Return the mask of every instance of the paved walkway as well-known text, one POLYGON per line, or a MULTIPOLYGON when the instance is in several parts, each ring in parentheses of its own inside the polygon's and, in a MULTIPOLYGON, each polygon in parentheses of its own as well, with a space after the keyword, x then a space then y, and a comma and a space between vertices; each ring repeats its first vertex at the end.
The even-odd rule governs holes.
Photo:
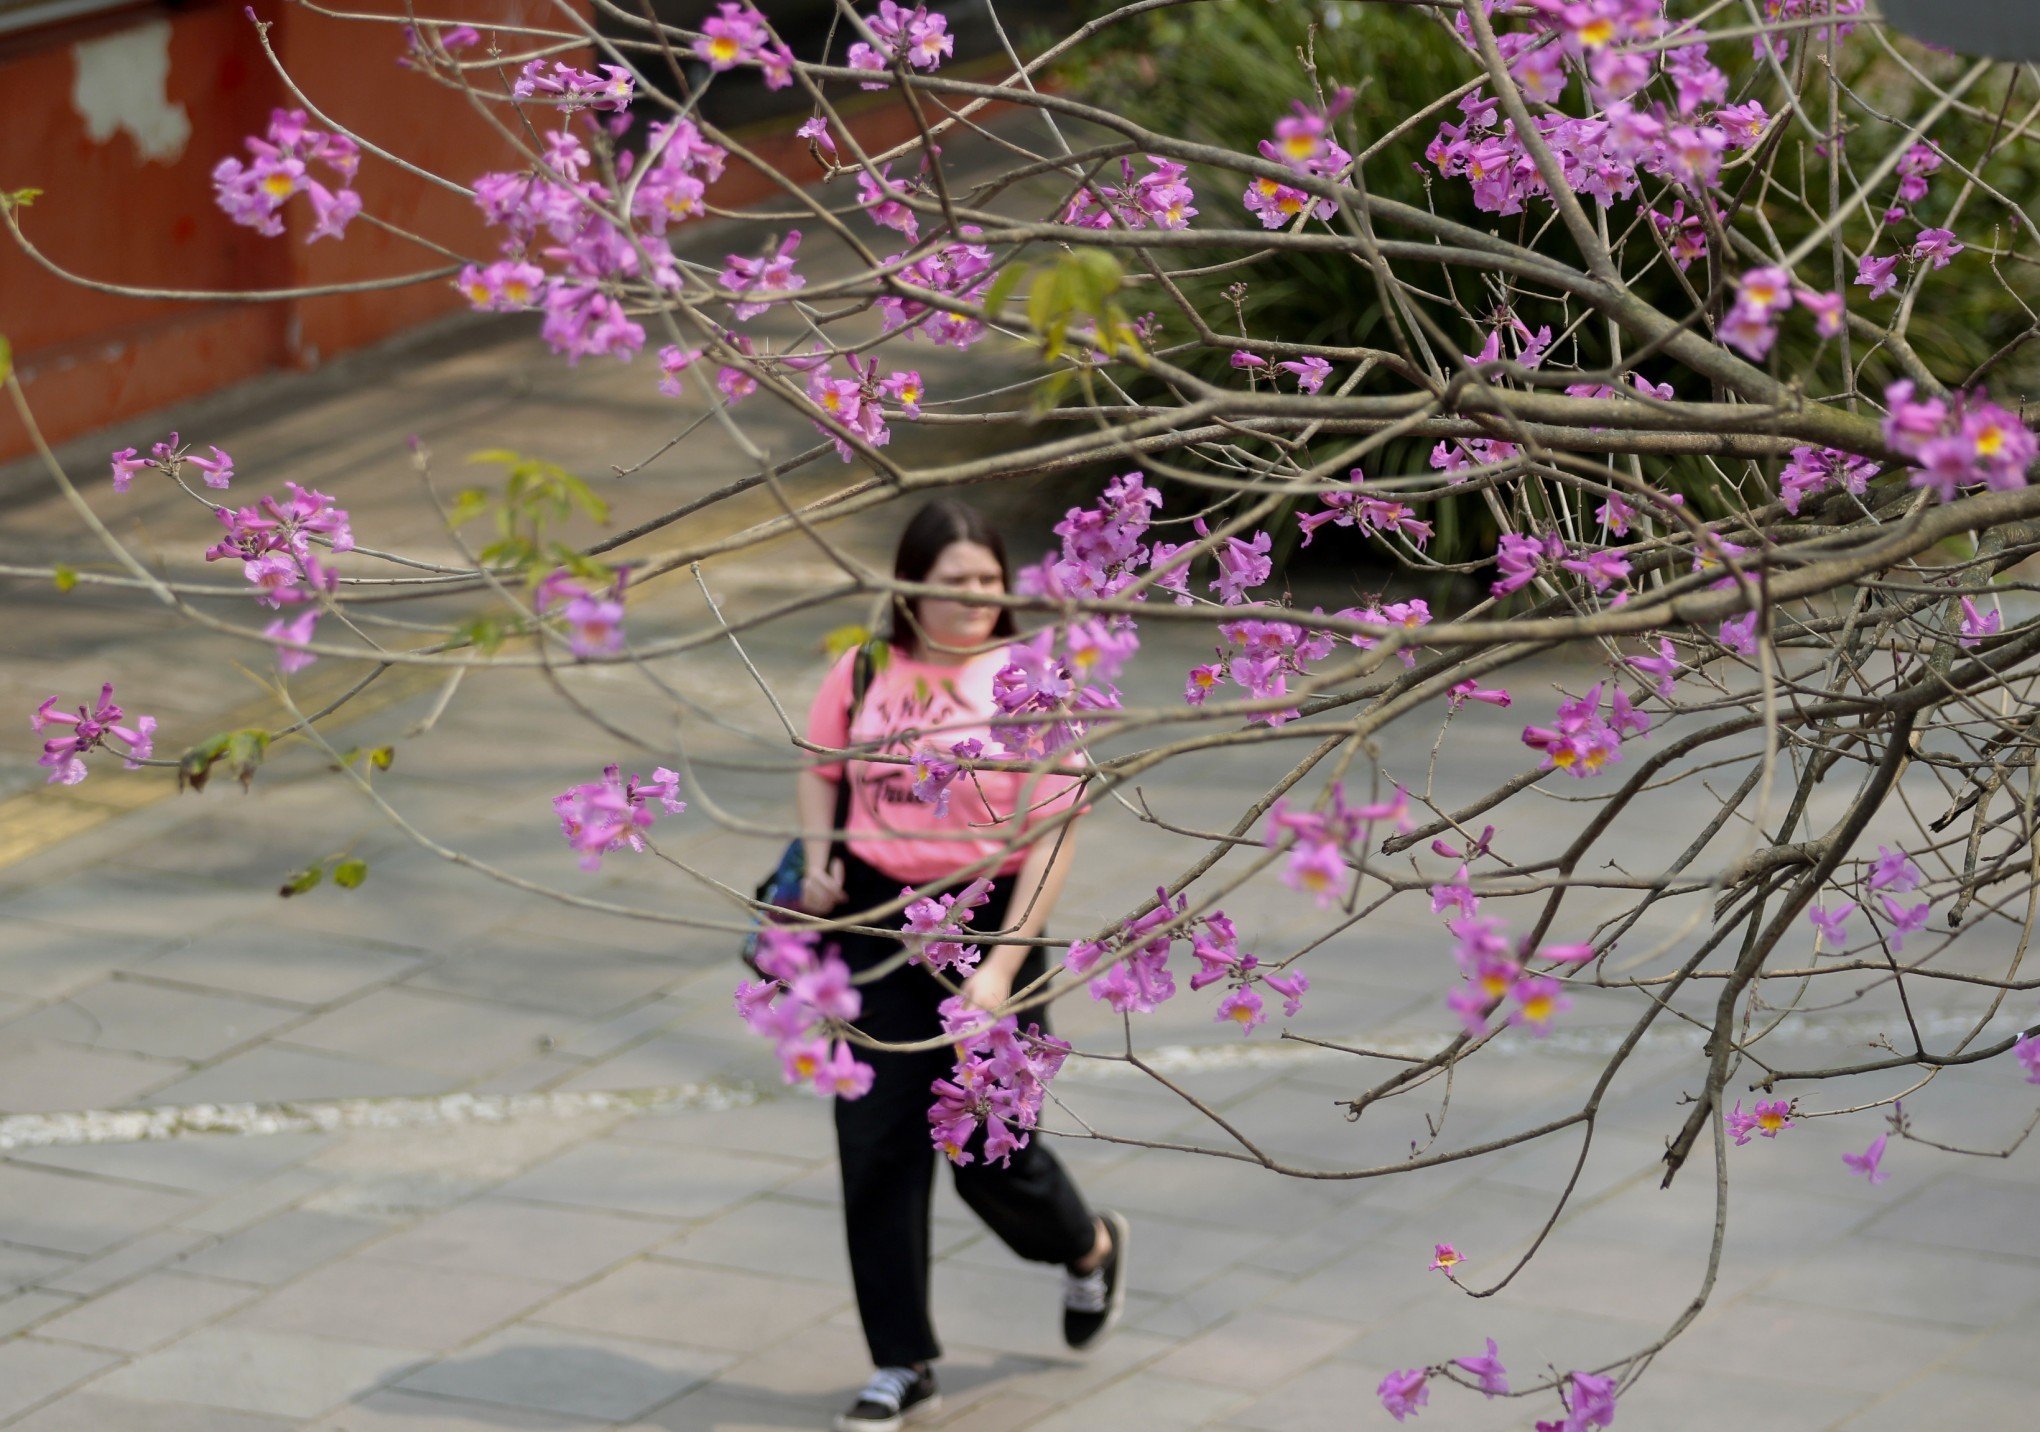
MULTIPOLYGON (((157 1108, 189 1122, 241 1118, 196 1105, 291 1103, 263 1132, 79 1144, 79 1128, 16 1120, 0 1181, 0 1424, 30 1432, 258 1432, 262 1429, 772 1429, 820 1427, 866 1373, 847 1284, 825 1107, 781 1092, 769 1052, 733 1019, 727 941, 580 914, 445 865, 392 832, 300 746, 279 749, 247 795, 221 780, 199 796, 103 767, 73 793, 44 791, 22 730, 1 751, 0 1113, 157 1108), (371 860, 366 887, 277 899, 284 874, 346 848, 371 860)), ((1712 1211, 1704 1176, 1657 1191, 1656 1156, 1702 1063, 1694 1037, 1671 1029, 1649 1041, 1614 1094, 1573 1209, 1528 1273, 1478 1303, 1425 1271, 1433 1241, 1458 1243, 1475 1284, 1499 1275, 1530 1240, 1571 1170, 1571 1139, 1389 1180, 1289 1180, 1235 1163, 1064 1137, 1057 1145, 1094 1199, 1128 1211, 1137 1239, 1125 1330, 1087 1359, 1059 1348, 1055 1278, 993 1245, 945 1187, 938 1199, 936 1290, 952 1429, 1345 1429, 1389 1426, 1372 1393, 1386 1370, 1476 1352, 1493 1335, 1520 1381, 1644 1344, 1694 1295, 1712 1211)), ((1710 1310, 1623 1402, 1621 1426, 1651 1429, 2026 1427, 2040 1387, 2040 1150, 2002 1161, 1896 1150, 1882 1188, 1845 1177, 1838 1156, 1876 1131, 1869 1119, 1821 1121, 1733 1154, 1729 1252, 1710 1310)), ((480 334, 404 364, 270 386, 261 408, 186 432, 231 449, 250 488, 291 478, 342 494, 364 543, 429 541, 401 437, 422 433, 449 488, 467 450, 517 446, 591 472, 653 452, 672 421, 645 367, 563 369, 528 339, 480 334)), ((436 681, 389 682, 335 739, 399 748, 379 788, 425 832, 526 877, 671 910, 704 897, 652 859, 613 859, 584 877, 558 837, 546 799, 615 756, 616 747, 533 679, 476 676, 426 734, 436 681)), ((0 712, 113 680, 162 719, 165 751, 262 713, 222 640, 181 630, 130 602, 12 585, 0 651, 0 712)), ((1185 994, 1143 1027, 1170 1076, 1281 1156, 1336 1169, 1396 1159, 1426 1137, 1423 1108, 1386 1105, 1349 1124, 1334 1106, 1380 1067, 1213 1026, 1208 1000, 1185 994)), ((1391 911, 1314 956, 1302 1034, 1394 1050, 1428 1049, 1443 1025, 1444 945, 1433 918, 1391 911)), ((715 721, 771 730, 771 713, 736 660, 718 648, 677 668, 694 711, 680 722, 617 674, 573 673, 569 688, 656 743, 683 741, 735 816, 772 818, 785 778, 733 765, 759 753, 715 721)), ((1560 1037, 1498 1049, 1455 1088, 1449 1139, 1465 1143, 1575 1104, 1630 1007, 1583 994, 1560 1037)), ((1060 927, 1105 920, 1182 859, 1181 844, 1111 807, 1092 818, 1060 927)), ((1058 1127, 1214 1144, 1215 1132, 1170 1091, 1077 1060, 1063 1077, 1058 1127)), ((2032 1108, 2013 1069, 1949 1073, 1910 1105, 1948 1141, 2001 1142, 2032 1108)), ((1145 788, 1155 811, 1197 826, 1253 796, 1280 752, 1186 767, 1145 788)), ((614 484, 621 521, 735 474, 728 450, 703 439, 614 484)), ((821 556, 797 542, 708 572, 719 599, 741 613, 827 575, 821 556)), ((664 827, 671 851, 734 883, 754 879, 774 842, 725 834, 697 811, 664 827)), ((148 551, 193 551, 207 521, 148 490, 119 502, 99 486, 93 500, 148 551)), ((64 510, 45 500, 6 513, 0 560, 98 560, 64 510)), ((1440 783, 1471 790, 1521 762, 1508 721, 1456 723, 1440 783)), ((1528 1426, 1538 1406, 1439 1388, 1423 1422, 1464 1432, 1528 1426)), ((761 637, 753 656, 796 703, 821 676, 812 630, 761 637)), ((1235 903, 1248 946, 1272 948, 1311 923, 1278 886, 1235 903)), ((1867 1000, 1822 1017, 1808 1047, 1855 1051, 1886 1026, 1886 1008, 1867 1000)), ((700 621, 699 596, 680 584, 632 608, 640 636, 700 621)), ((1196 652, 1157 633, 1134 685, 1162 699, 1196 652)), ((1113 1049, 1116 1028, 1081 999, 1058 1015, 1082 1046, 1113 1049)), ((1640 860, 1685 840, 1676 803, 1637 833, 1640 860)), ((1429 751, 1411 736, 1388 743, 1393 774, 1420 781, 1429 751)), ((1050 513, 1007 511, 1021 553, 1040 545, 1050 513)), ((1921 1017, 1950 1023, 1976 1007, 1942 991, 1921 1017)), ((1569 674, 1557 666, 1519 676, 1523 691, 1569 674)), ((876 556, 887 534, 854 528, 849 537, 876 556)), ((1539 813, 1562 831, 1578 809, 1554 803, 1539 813)))

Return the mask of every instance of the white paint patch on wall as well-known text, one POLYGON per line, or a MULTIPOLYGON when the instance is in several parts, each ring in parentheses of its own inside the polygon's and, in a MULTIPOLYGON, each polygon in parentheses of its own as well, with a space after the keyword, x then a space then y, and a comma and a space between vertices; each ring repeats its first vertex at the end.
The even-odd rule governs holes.
POLYGON ((170 22, 159 17, 107 37, 79 43, 73 47, 76 65, 72 94, 73 107, 85 123, 86 133, 96 143, 108 143, 118 131, 126 130, 143 160, 170 163, 181 157, 192 131, 186 106, 168 101, 170 22))

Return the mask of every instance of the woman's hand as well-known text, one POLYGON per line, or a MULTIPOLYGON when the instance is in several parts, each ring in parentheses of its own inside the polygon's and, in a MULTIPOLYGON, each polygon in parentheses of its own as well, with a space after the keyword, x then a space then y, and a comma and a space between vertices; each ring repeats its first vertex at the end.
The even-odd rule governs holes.
POLYGON ((843 861, 838 856, 821 865, 810 860, 804 874, 799 898, 800 908, 808 914, 820 916, 833 912, 845 902, 843 861))
POLYGON ((966 1003, 972 1007, 989 1012, 995 1011, 1009 999, 1012 993, 1013 973, 999 962, 988 959, 965 980, 961 987, 961 994, 966 1003))

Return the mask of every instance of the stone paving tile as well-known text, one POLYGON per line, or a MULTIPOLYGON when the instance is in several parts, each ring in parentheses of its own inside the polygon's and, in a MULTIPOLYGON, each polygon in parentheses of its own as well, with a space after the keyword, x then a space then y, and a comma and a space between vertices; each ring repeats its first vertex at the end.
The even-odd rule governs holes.
POLYGON ((191 1061, 207 1060, 258 1038, 300 1017, 293 1011, 220 994, 200 994, 121 978, 97 983, 0 1028, 0 1039, 33 1038, 60 1040, 97 1049, 191 1061))
POLYGON ((41 880, 26 888, 0 894, 0 921, 37 920, 93 935, 119 937, 147 942, 161 938, 164 932, 201 931, 221 922, 267 912, 275 903, 272 891, 261 896, 206 884, 152 877, 137 872, 97 869, 86 884, 41 880))
POLYGON ((158 932, 143 936, 110 937, 63 926, 8 917, 6 949, 0 952, 0 993, 28 1002, 54 999, 96 981, 128 961, 148 958, 178 943, 176 934, 158 932))
POLYGON ((1291 1285, 1288 1279, 1258 1267, 1229 1267, 1176 1297, 1160 1301, 1128 1319, 1127 1325, 1143 1332, 1173 1339, 1189 1338, 1219 1324, 1240 1311, 1261 1304, 1291 1285))
MULTIPOLYGON (((848 1286, 850 1276, 841 1209, 766 1196, 698 1226, 660 1249, 656 1256, 670 1260, 848 1286)), ((934 1231, 934 1253, 939 1256, 955 1246, 960 1237, 953 1228, 934 1231)))
POLYGON ((300 1204, 332 1185, 331 1177, 299 1165, 249 1183, 178 1221, 183 1228, 206 1234, 221 1236, 236 1232, 262 1219, 300 1204))
POLYGON ((268 1217, 177 1261, 176 1267, 188 1272, 253 1284, 281 1284, 310 1268, 337 1257, 389 1229, 387 1222, 293 1209, 268 1217))
POLYGON ((728 1354, 524 1325, 491 1337, 402 1381, 400 1389, 526 1409, 617 1422, 637 1417, 707 1381, 731 1361, 728 1354))
POLYGON ((816 1284, 792 1285, 785 1279, 651 1261, 631 1263, 546 1306, 537 1316, 540 1323, 613 1336, 653 1340, 742 1354, 820 1319, 850 1300, 849 1289, 816 1284))
MULTIPOLYGON (((1273 1391, 1225 1415, 1223 1426, 1263 1432, 1372 1432, 1398 1425, 1380 1405, 1376 1390, 1387 1369, 1334 1360, 1310 1368, 1273 1391)), ((1423 1414, 1455 1432, 1497 1432, 1504 1427, 1519 1432, 1529 1421, 1519 1403, 1506 1409, 1506 1420, 1496 1415, 1495 1405, 1457 1388, 1433 1390, 1430 1405, 1423 1414)))
POLYGON ((421 1069, 391 1065, 273 1042, 245 1052, 155 1090, 147 1103, 174 1105, 194 1103, 279 1102, 343 1098, 434 1094, 447 1091, 453 1081, 421 1069))
POLYGON ((484 941, 480 948, 447 957, 408 979, 405 988, 438 991, 546 1012, 563 1031, 569 1015, 575 1023, 602 1018, 676 984, 687 973, 670 962, 557 943, 537 944, 521 938, 503 943, 484 941))
POLYGON ((106 1144, 26 1150, 12 1155, 14 1161, 198 1194, 222 1194, 309 1157, 333 1141, 329 1134, 289 1133, 249 1137, 227 1135, 123 1144, 106 1144))
POLYGON ((137 1400, 180 1402, 287 1418, 310 1419, 407 1373, 425 1359, 422 1353, 242 1328, 216 1327, 203 1330, 101 1377, 94 1390, 137 1400))
POLYGON ((32 1290, 0 1298, 0 1340, 28 1329, 58 1313, 78 1306, 79 1299, 73 1296, 38 1290, 32 1290))
MULTIPOLYGON (((0 1294, 11 1294, 47 1281, 53 1283, 82 1266, 82 1260, 46 1249, 30 1248, 0 1241, 0 1294)), ((7 1231, 12 1232, 11 1221, 7 1231)))
POLYGON ((440 1396, 391 1390, 375 1392, 309 1425, 321 1432, 586 1432, 615 1425, 609 1421, 522 1410, 445 1398, 440 1396))
POLYGON ((306 1006, 326 1005, 416 970, 425 958, 417 951, 400 951, 332 937, 298 935, 284 941, 261 928, 233 928, 198 936, 179 947, 132 960, 120 967, 127 971, 145 973, 150 979, 254 996, 306 1006))
POLYGON ((305 1274, 233 1317, 229 1326, 404 1348, 448 1349, 459 1346, 516 1317, 554 1295, 557 1285, 534 1280, 378 1261, 371 1256, 349 1256, 305 1274))
POLYGON ((118 1360, 112 1353, 48 1342, 32 1337, 20 1337, 0 1344, 0 1422, 26 1411, 92 1376, 118 1360))
POLYGON ((172 1228, 147 1233, 114 1250, 89 1261, 70 1264, 39 1279, 41 1285, 55 1291, 82 1296, 95 1295, 156 1268, 212 1239, 206 1234, 172 1228))
POLYGON ((395 988, 374 990, 291 1031, 291 1043, 378 1064, 423 1069, 452 1081, 471 1079, 542 1050, 541 1040, 565 1033, 571 1024, 564 1016, 520 1012, 395 988))
POLYGON ((1843 1432, 1913 1432, 1921 1428, 1958 1425, 1971 1428, 2030 1428, 2035 1413, 2033 1383, 1968 1371, 1956 1372, 1936 1371, 1918 1379, 1836 1425, 1843 1432))
POLYGON ((1139 1427, 1159 1432, 1199 1428, 1249 1400, 1245 1394, 1235 1390, 1140 1372, 1051 1413, 1031 1426, 1043 1432, 1087 1432, 1100 1427, 1139 1427))
POLYGON ((506 1198, 674 1218, 709 1217, 737 1200, 771 1189, 801 1173, 801 1167, 786 1161, 711 1152, 695 1152, 660 1146, 607 1142, 569 1150, 503 1185, 497 1192, 506 1198))
POLYGON ((951 1432, 1008 1432, 1032 1426, 1053 1410, 1053 1404, 1043 1399, 1022 1394, 1004 1394, 980 1398, 964 1406, 953 1415, 940 1415, 933 1424, 951 1432))
POLYGON ((1194 1155, 1150 1151, 1119 1164, 1084 1187, 1085 1195, 1094 1204, 1117 1208, 1135 1218, 1147 1214, 1238 1227, 1277 1226, 1293 1221, 1315 1221, 1350 1196, 1350 1191, 1283 1177, 1258 1166, 1194 1155))
POLYGON ((10 1425, 10 1432, 284 1432, 297 1424, 284 1419, 152 1401, 144 1402, 108 1396, 87 1388, 65 1396, 10 1425))
POLYGON ((1824 1308, 1817 1309, 1753 1296, 1708 1311, 1680 1338, 1677 1365, 1689 1367, 1753 1366, 1778 1348, 1791 1348, 1790 1381, 1867 1396, 1890 1390, 1962 1347, 1971 1337, 1963 1332, 1907 1320, 1883 1318, 1824 1308))
POLYGON ((1766 1298, 1967 1328, 1988 1328, 2015 1316, 2040 1300, 2040 1266, 2032 1262, 1965 1254, 1880 1241, 1858 1239, 1789 1265, 1760 1288, 1766 1298))
POLYGON ((805 1401, 773 1398, 713 1383, 684 1395, 625 1427, 625 1432, 787 1432, 787 1428, 805 1432, 827 1425, 828 1416, 841 1408, 816 1398, 805 1401))
MULTIPOLYGON (((1800 1432, 1855 1424, 1843 1420, 1870 1400, 1869 1395, 1784 1381, 1770 1373, 1788 1374, 1790 1358, 1774 1368, 1737 1369, 1735 1376, 1722 1376, 1722 1370, 1689 1365, 1683 1355, 1675 1352, 1620 1396, 1620 1417, 1624 1424, 1644 1428, 1679 1428, 1702 1425, 1734 1428, 1738 1432, 1800 1432)), ((1939 1425, 1931 1418, 1906 1424, 1915 1430, 1939 1425)), ((1964 1424, 1979 1429, 1994 1425, 1986 1420, 1964 1424)), ((1434 1406, 1441 1411, 1446 1405, 1434 1398, 1434 1406)))
POLYGON ((1359 1330, 1349 1324, 1252 1309, 1200 1335, 1186 1341, 1146 1370, 1153 1375, 1217 1384, 1258 1393, 1273 1389, 1351 1340, 1359 1330))
POLYGON ((689 1148, 796 1158, 817 1157, 834 1151, 832 1114, 826 1101, 808 1097, 767 1096, 749 1104, 727 1109, 688 1109, 640 1114, 618 1128, 619 1135, 632 1141, 654 1142, 689 1148))
POLYGON ((132 1354, 145 1352, 200 1325, 209 1323, 258 1296, 249 1287, 170 1272, 154 1272, 146 1275, 44 1324, 38 1331, 44 1337, 132 1354))
POLYGON ((1879 1214, 1863 1227, 1869 1236, 1988 1254, 2014 1253, 2029 1258, 2040 1258, 2040 1188, 1950 1173, 1925 1187, 1920 1194, 1879 1214))
POLYGON ((494 1274, 564 1283, 580 1282, 618 1262, 669 1240, 675 1225, 666 1222, 586 1211, 534 1206, 495 1198, 479 1198, 436 1214, 375 1245, 376 1259, 459 1271, 494 1274))
POLYGON ((142 1094, 175 1078, 189 1066, 178 1062, 93 1049, 47 1040, 20 1038, 0 1044, 0 1111, 18 1113, 57 1112, 122 1106, 136 1101, 142 1094))
POLYGON ((187 1196, 138 1188, 11 1163, 0 1163, 0 1218, 10 1239, 36 1247, 82 1255, 94 1254, 171 1220, 193 1204, 187 1196))
POLYGON ((558 1087, 569 1092, 618 1088, 651 1088, 703 1083, 775 1087, 781 1078, 770 1043, 742 1035, 726 1035, 727 1026, 718 1019, 710 1026, 714 1033, 673 1032, 639 1043, 573 1077, 558 1087))

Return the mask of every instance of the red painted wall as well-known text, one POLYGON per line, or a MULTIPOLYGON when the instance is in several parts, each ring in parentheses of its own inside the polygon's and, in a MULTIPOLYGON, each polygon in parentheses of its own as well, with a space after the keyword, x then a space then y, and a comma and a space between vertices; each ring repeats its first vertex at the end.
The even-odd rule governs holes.
MULTIPOLYGON (((0 188, 45 191, 19 218, 25 234, 45 255, 85 277, 140 287, 240 291, 401 275, 442 265, 442 257, 356 219, 344 240, 306 245, 301 198, 287 206, 288 232, 273 239, 232 223, 213 203, 209 172, 224 155, 244 155, 243 136, 264 131, 270 109, 294 104, 256 40, 254 26, 239 3, 207 3, 170 11, 147 6, 88 24, 17 36, 0 56, 0 188), (191 136, 173 160, 146 157, 126 128, 95 142, 73 98, 78 44, 167 19, 170 29, 167 98, 189 114, 191 136)), ((306 367, 459 307, 459 297, 444 283, 280 303, 154 301, 91 292, 45 271, 8 239, 0 238, 0 328, 9 338, 38 423, 52 443, 280 367, 306 367)), ((402 45, 396 24, 332 21, 274 0, 256 0, 278 54, 302 90, 335 121, 425 168, 463 182, 507 161, 510 150, 459 96, 395 64, 402 45)), ((357 184, 366 211, 466 253, 491 250, 471 202, 366 154, 357 184)), ((0 405, 0 461, 27 451, 27 438, 9 405, 0 405)), ((481 13, 506 18, 550 9, 540 0, 495 0, 481 13)), ((348 8, 401 14, 399 0, 370 0, 348 8)))

